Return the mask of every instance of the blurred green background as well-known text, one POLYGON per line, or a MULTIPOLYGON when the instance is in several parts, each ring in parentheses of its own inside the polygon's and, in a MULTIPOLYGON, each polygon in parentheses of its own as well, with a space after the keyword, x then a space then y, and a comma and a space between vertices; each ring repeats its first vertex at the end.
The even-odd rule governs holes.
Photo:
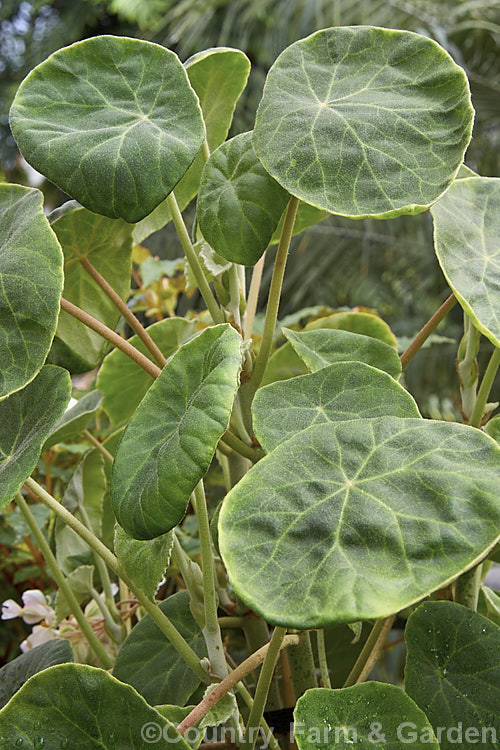
MULTIPOLYGON (((471 85, 473 103, 477 113, 472 143, 466 158, 467 164, 482 175, 499 176, 500 160, 500 0, 84 0, 27 1, 19 3, 3 0, 0 5, 0 126, 1 178, 24 183, 28 178, 8 129, 8 111, 15 89, 30 69, 59 47, 93 35, 106 33, 135 36, 162 44, 176 51, 183 61, 195 52, 213 46, 235 46, 245 51, 252 61, 251 80, 238 106, 231 134, 251 129, 267 69, 286 45, 320 28, 335 25, 368 24, 412 30, 436 39, 467 72, 471 85)), ((280 318, 310 305, 327 305, 333 308, 361 305, 376 309, 405 345, 449 293, 433 252, 430 214, 387 221, 352 221, 333 216, 294 240, 286 276, 280 318)), ((459 392, 454 367, 456 347, 461 334, 462 316, 457 306, 438 332, 446 339, 421 352, 407 371, 407 384, 426 416, 459 418, 459 392)), ((181 254, 175 237, 168 227, 145 243, 160 257, 176 258, 181 254)), ((42 185, 48 202, 56 205, 65 198, 49 185, 42 185)), ((270 262, 264 273, 264 287, 270 282, 270 262)), ((489 345, 483 341, 481 357, 487 356, 489 345)))

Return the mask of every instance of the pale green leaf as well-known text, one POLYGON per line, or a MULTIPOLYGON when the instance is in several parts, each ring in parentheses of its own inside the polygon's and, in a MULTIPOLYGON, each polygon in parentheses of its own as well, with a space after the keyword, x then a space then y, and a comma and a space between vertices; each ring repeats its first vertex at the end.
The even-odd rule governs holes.
POLYGON ((32 380, 45 362, 56 330, 63 279, 63 260, 60 246, 43 213, 43 194, 37 190, 9 184, 0 184, 0 193, 0 399, 22 388, 32 380))
MULTIPOLYGON (((93 587, 94 565, 83 565, 75 569, 67 576, 66 581, 76 598, 79 604, 90 598, 93 587)), ((72 613, 72 609, 63 592, 59 589, 56 594, 55 607, 56 615, 58 623, 72 613)))
POLYGON ((500 252, 498 240, 500 229, 500 179, 475 177, 456 181, 439 202, 431 210, 434 222, 434 237, 436 254, 447 281, 461 305, 472 319, 475 325, 495 346, 500 347, 500 252))
POLYGON ((372 337, 381 341, 395 348, 397 347, 397 340, 387 323, 375 314, 362 311, 338 311, 329 315, 315 319, 306 324, 305 330, 330 329, 334 329, 343 330, 372 337))
POLYGON ((252 144, 252 132, 236 135, 213 152, 203 171, 197 204, 197 216, 202 234, 216 252, 231 261, 245 265, 254 265, 268 246, 290 196, 266 171, 256 156, 252 144))
POLYGON ((133 583, 143 591, 149 599, 153 600, 156 590, 164 575, 165 571, 169 564, 173 541, 173 531, 151 540, 141 541, 133 539, 116 523, 114 541, 114 551, 122 566, 133 583))
POLYGON ((287 190, 307 203, 332 213, 359 218, 370 216, 385 218, 423 211, 447 189, 458 171, 471 136, 473 115, 467 79, 464 72, 435 41, 414 33, 366 26, 323 29, 289 46, 277 59, 268 74, 254 129, 254 148, 267 170, 287 190))
POLYGON ((69 641, 65 639, 54 639, 40 645, 15 658, 0 668, 0 708, 2 708, 30 677, 54 665, 73 661, 73 652, 69 641))
POLYGON ((499 538, 500 516, 498 485, 500 478, 500 448, 484 433, 462 424, 387 417, 313 426, 287 441, 253 467, 225 498, 219 518, 219 546, 234 589, 246 605, 272 623, 297 628, 315 628, 330 624, 385 617, 404 608, 444 586, 482 558, 499 538))
POLYGON ((482 585, 480 589, 479 594, 478 609, 478 613, 494 622, 498 626, 500 626, 500 598, 499 594, 487 586, 482 585))
MULTIPOLYGON (((97 382, 97 386, 104 395, 102 406, 108 415, 113 425, 121 424, 130 418, 154 381, 152 377, 132 360, 116 348, 105 359, 99 371, 97 382)), ((148 333, 167 359, 171 357, 184 342, 195 333, 195 323, 181 318, 169 318, 151 325, 147 329, 148 333)), ((150 354, 138 336, 134 335, 128 342, 142 353, 151 358, 150 354)))
POLYGON ((32 166, 91 211, 135 223, 150 213, 173 189, 193 161, 205 137, 205 130, 197 97, 190 85, 184 68, 176 55, 164 47, 141 40, 115 36, 96 36, 60 49, 31 71, 19 87, 10 112, 11 129, 22 154, 32 166))
POLYGON ((94 390, 82 396, 72 408, 67 410, 60 421, 55 427, 53 431, 44 445, 44 451, 58 443, 63 442, 72 436, 79 435, 82 431, 86 429, 98 410, 104 394, 94 390))
POLYGON ((0 403, 0 509, 8 504, 20 489, 24 481, 29 477, 36 465, 45 441, 63 414, 71 396, 71 382, 67 371, 51 365, 43 367, 34 380, 21 390, 13 393, 0 403))
MULTIPOLYGON (((233 714, 238 708, 236 699, 233 693, 227 693, 207 712, 201 720, 198 725, 200 729, 210 726, 218 726, 228 721, 233 714)), ((209 685, 205 691, 204 698, 206 698, 215 687, 215 685, 209 685)))
POLYGON ((111 490, 113 505, 118 522, 131 537, 138 539, 149 539, 161 535, 173 528, 184 517, 191 494, 208 469, 218 442, 228 426, 241 365, 241 337, 230 325, 224 324, 207 328, 190 342, 184 344, 165 367, 146 395, 126 428, 117 451, 112 471, 111 490))
POLYGON ((482 616, 458 604, 444 601, 423 603, 410 617, 406 627, 407 660, 405 674, 405 687, 407 692, 426 714, 435 729, 442 750, 450 750, 457 747, 472 747, 476 745, 487 750, 497 750, 499 737, 487 728, 497 728, 500 702, 500 628, 482 616))

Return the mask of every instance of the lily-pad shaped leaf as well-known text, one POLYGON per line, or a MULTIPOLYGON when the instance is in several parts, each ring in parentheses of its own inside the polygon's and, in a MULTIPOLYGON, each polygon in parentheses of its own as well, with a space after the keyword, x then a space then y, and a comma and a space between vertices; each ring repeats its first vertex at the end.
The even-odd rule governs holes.
MULTIPOLYGON (((131 685, 150 703, 174 703, 183 706, 200 684, 199 678, 186 664, 175 648, 169 642, 150 617, 146 614, 133 629, 122 645, 117 657, 113 673, 118 679, 131 685)), ((187 591, 180 591, 159 604, 159 607, 198 655, 202 658, 207 655, 204 638, 190 611, 190 598, 187 591)))
POLYGON ((475 177, 455 182, 446 194, 431 210, 434 223, 434 239, 436 254, 447 281, 461 305, 472 319, 475 325, 495 346, 500 347, 500 248, 498 240, 500 231, 500 179, 475 177))
POLYGON ((174 741, 178 750, 189 750, 189 746, 177 732, 174 726, 154 709, 131 687, 122 683, 103 670, 80 664, 61 664, 49 668, 35 675, 23 686, 0 712, 0 734, 6 747, 21 747, 26 750, 85 748, 85 750, 117 750, 122 747, 131 750, 147 750, 153 737, 157 750, 166 750, 174 741))
POLYGON ((0 509, 8 504, 20 489, 24 481, 29 477, 36 465, 46 439, 62 416, 71 396, 71 381, 67 371, 53 365, 45 365, 34 380, 23 389, 12 394, 0 403, 0 509))
POLYGON ((348 748, 359 743, 369 747, 379 744, 390 750, 400 750, 407 742, 419 750, 428 748, 439 749, 432 727, 424 713, 402 689, 393 685, 375 682, 369 682, 338 690, 317 688, 308 690, 298 699, 294 712, 294 736, 299 750, 329 750, 334 747, 348 748))
POLYGON ((80 398, 76 404, 65 412, 62 418, 53 431, 44 445, 44 451, 58 443, 63 442, 73 436, 78 435, 87 428, 93 418, 99 409, 103 396, 101 392, 93 390, 80 398))
POLYGON ((329 329, 321 329, 298 332, 287 329, 281 329, 296 352, 304 362, 310 371, 314 372, 335 362, 344 361, 360 361, 384 371, 396 379, 401 375, 401 363, 395 349, 383 342, 372 337, 341 330, 329 329))
POLYGON ((3 183, 0 187, 0 321, 0 399, 28 384, 41 369, 49 352, 56 329, 63 282, 63 258, 60 246, 43 212, 43 195, 39 190, 3 183))
MULTIPOLYGON (((198 96, 206 128, 208 146, 211 151, 223 143, 227 136, 236 104, 246 84, 250 70, 250 61, 242 51, 230 48, 222 47, 207 49, 192 56, 184 64, 191 85, 198 96)), ((201 149, 193 163, 175 189, 175 196, 182 211, 197 194, 205 159, 201 149)), ((148 216, 136 225, 134 232, 134 239, 138 244, 154 232, 159 230, 171 220, 170 208, 164 201, 148 216)))
POLYGON ((337 362, 314 373, 271 384, 259 390, 253 403, 254 426, 256 435, 266 452, 271 452, 280 444, 312 425, 363 418, 386 416, 417 418, 421 415, 412 396, 388 374, 361 362, 337 362))
POLYGON ((113 36, 97 36, 56 51, 29 74, 19 88, 10 111, 11 129, 21 152, 29 163, 82 205, 94 212, 134 223, 148 215, 173 189, 190 166, 205 138, 205 130, 197 97, 189 83, 185 69, 176 55, 164 47, 137 39, 113 36))
POLYGON ((73 661, 73 653, 72 648, 68 640, 61 638, 48 641, 22 654, 6 664, 0 670, 0 708, 7 704, 10 699, 27 681, 30 677, 54 665, 73 661))
MULTIPOLYGON (((154 379, 132 360, 116 348, 107 355, 99 371, 97 382, 97 386, 104 395, 103 406, 113 425, 120 425, 130 418, 154 381, 154 379)), ((147 328, 148 333, 167 359, 171 357, 184 342, 195 333, 195 323, 181 318, 170 318, 153 324, 147 328)), ((128 342, 150 359, 152 357, 138 336, 134 335, 128 342)))
POLYGON ((118 522, 132 538, 149 539, 165 533, 174 527, 184 516, 191 494, 208 469, 218 442, 227 428, 241 368, 240 336, 230 325, 224 324, 205 329, 200 335, 182 346, 165 367, 146 395, 126 428, 117 451, 112 471, 111 490, 113 505, 118 522))
POLYGON ((415 33, 365 26, 323 29, 293 44, 283 51, 269 71, 256 118, 253 147, 269 173, 288 191, 307 203, 332 213, 346 216, 387 218, 421 212, 438 199, 451 183, 458 171, 471 136, 473 115, 466 74, 436 42, 415 33))
POLYGON ((500 700, 500 628, 489 620, 469 609, 453 602, 425 602, 409 617, 405 635, 407 646, 407 660, 405 674, 405 687, 407 692, 426 714, 434 728, 442 750, 450 750, 456 746, 469 747, 474 745, 491 750, 498 749, 498 720, 500 700), (492 734, 491 728, 497 728, 492 734))
MULTIPOLYGON (((64 280, 63 297, 84 310, 113 330, 118 322, 120 314, 116 306, 104 292, 79 261, 87 259, 125 302, 129 296, 130 286, 132 239, 131 234, 132 227, 121 219, 115 220, 92 213, 71 200, 62 211, 55 212, 51 219, 51 224, 61 245, 64 256, 64 280)), ((109 346, 106 340, 65 311, 61 311, 55 339, 62 342, 88 371, 99 364, 109 346)))
POLYGON ((500 479, 500 449, 487 435, 473 428, 455 423, 388 417, 313 426, 284 443, 254 466, 225 498, 219 518, 219 546, 234 589, 246 605, 273 624, 305 629, 387 616, 415 602, 443 586, 481 559, 498 540, 500 524, 500 505, 497 492, 500 479))
POLYGON ((289 199, 289 195, 266 171, 256 156, 252 144, 252 132, 236 135, 213 152, 203 171, 197 205, 197 216, 202 234, 214 250, 228 260, 245 265, 254 265, 268 246, 289 199))
POLYGON ((168 566, 173 544, 173 531, 151 540, 141 541, 130 538, 120 526, 116 523, 114 541, 114 549, 121 565, 131 580, 152 600, 168 566))

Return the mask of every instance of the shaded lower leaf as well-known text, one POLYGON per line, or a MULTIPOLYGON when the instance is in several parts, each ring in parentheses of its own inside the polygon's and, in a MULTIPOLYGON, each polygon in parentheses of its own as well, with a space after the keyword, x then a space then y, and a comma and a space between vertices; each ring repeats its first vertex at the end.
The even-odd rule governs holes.
POLYGON ((189 750, 189 746, 178 734, 173 725, 150 706, 144 700, 133 688, 120 682, 103 670, 79 664, 63 664, 51 667, 37 674, 26 683, 0 712, 0 736, 4 739, 6 747, 21 747, 25 750, 75 750, 79 748, 87 750, 147 750, 153 736, 157 750, 166 750, 173 741, 180 750, 189 750), (147 726, 151 734, 147 735, 147 726))
POLYGON ((169 564, 170 556, 173 544, 173 532, 169 532, 154 539, 143 541, 133 539, 116 523, 114 541, 114 551, 124 569, 132 581, 152 600, 157 588, 163 577, 165 571, 169 564))
MULTIPOLYGON (((131 685, 149 702, 153 704, 170 703, 183 706, 200 683, 199 678, 186 664, 175 648, 168 641, 149 615, 145 615, 132 630, 119 651, 113 672, 118 679, 131 685)), ((180 591, 159 604, 160 608, 200 657, 206 656, 206 648, 203 636, 190 611, 190 598, 187 591, 180 591)))
POLYGON ((191 493, 208 469, 218 442, 227 428, 238 381, 241 364, 240 336, 228 323, 205 329, 200 335, 183 346, 165 367, 146 395, 126 428, 117 451, 112 471, 111 490, 113 505, 118 522, 131 537, 138 539, 148 539, 161 535, 173 528, 185 514, 191 493))
POLYGON ((428 748, 439 749, 432 727, 424 713, 402 689, 393 685, 374 682, 369 682, 340 690, 320 689, 310 689, 298 700, 294 713, 294 734, 299 750, 329 750, 333 747, 346 748, 358 743, 370 746, 380 744, 391 750, 399 750, 408 742, 418 750, 428 748))
POLYGON ((45 450, 58 443, 66 441, 68 438, 79 434, 86 429, 98 410, 104 394, 94 390, 79 399, 77 403, 70 409, 65 412, 62 418, 44 444, 43 449, 45 450))
POLYGON ((363 311, 339 311, 332 314, 309 322, 305 327, 305 331, 321 329, 335 329, 347 331, 372 337, 383 342, 396 349, 397 347, 397 340, 387 323, 376 314, 363 311))
POLYGON ((498 750, 500 738, 497 734, 500 699, 500 627, 471 610, 453 602, 425 602, 409 618, 406 629, 407 657, 405 676, 405 686, 408 693, 426 714, 434 727, 442 750, 448 750, 457 746, 467 747, 478 744, 486 750, 498 750))
POLYGON ((416 418, 420 416, 416 403, 408 392, 386 373, 363 363, 349 361, 332 364, 314 373, 271 384, 259 390, 253 403, 254 425, 256 435, 265 450, 270 453, 281 443, 314 424, 382 416, 390 416, 416 418))
POLYGON ((71 381, 67 371, 55 366, 48 365, 43 367, 35 379, 22 390, 16 392, 0 402, 0 508, 4 507, 13 498, 35 467, 45 441, 63 415, 71 395, 71 381))
POLYGON ((0 670, 0 709, 4 706, 17 691, 34 675, 54 665, 73 661, 73 652, 69 641, 63 638, 48 641, 22 654, 6 664, 0 670))
POLYGON ((313 426, 285 442, 254 466, 225 498, 219 518, 219 546, 233 587, 244 603, 271 623, 295 628, 309 628, 386 616, 414 603, 449 582, 480 559, 498 540, 500 524, 498 486, 500 479, 500 450, 493 440, 478 430, 460 424, 391 417, 384 417, 313 426))

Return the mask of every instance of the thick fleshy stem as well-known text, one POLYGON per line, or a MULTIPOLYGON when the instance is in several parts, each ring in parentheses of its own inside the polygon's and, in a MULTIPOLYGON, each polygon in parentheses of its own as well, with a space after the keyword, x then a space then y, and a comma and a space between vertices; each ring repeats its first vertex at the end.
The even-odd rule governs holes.
POLYGON ((494 380, 500 364, 500 347, 495 349, 490 359, 480 385, 470 419, 470 425, 474 427, 480 427, 483 415, 494 380))
POLYGON ((316 630, 318 655, 320 670, 322 687, 331 689, 331 684, 326 653, 325 642, 325 638, 324 629, 316 630))
POLYGON ((361 652, 345 682, 343 687, 348 687, 362 682, 368 677, 382 650, 387 636, 391 629, 396 616, 396 614, 389 617, 377 620, 374 625, 361 652))

